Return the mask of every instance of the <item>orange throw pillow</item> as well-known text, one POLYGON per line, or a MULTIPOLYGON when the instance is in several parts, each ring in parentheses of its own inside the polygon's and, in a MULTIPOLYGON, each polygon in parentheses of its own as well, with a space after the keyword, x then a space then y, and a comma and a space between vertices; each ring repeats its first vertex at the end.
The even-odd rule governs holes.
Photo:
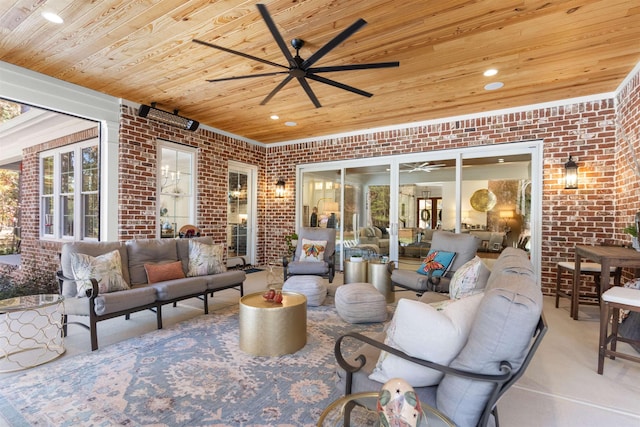
POLYGON ((183 270, 181 261, 161 264, 143 264, 147 275, 147 280, 149 284, 175 279, 186 278, 183 270))

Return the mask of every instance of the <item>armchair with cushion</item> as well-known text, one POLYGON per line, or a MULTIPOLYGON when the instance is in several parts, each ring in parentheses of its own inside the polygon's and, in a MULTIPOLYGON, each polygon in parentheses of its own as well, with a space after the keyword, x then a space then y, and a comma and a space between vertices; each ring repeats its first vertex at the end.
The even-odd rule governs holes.
POLYGON ((336 230, 332 228, 303 227, 299 230, 297 246, 292 261, 285 256, 283 259, 283 269, 285 282, 289 277, 296 275, 315 275, 330 279, 328 283, 332 283, 335 273, 335 252, 336 230))
POLYGON ((447 252, 456 253, 450 265, 445 270, 441 277, 435 277, 432 272, 426 272, 423 270, 421 274, 414 270, 395 269, 391 276, 392 286, 414 291, 420 295, 427 291, 448 292, 450 279, 457 269, 475 257, 479 243, 479 239, 475 236, 468 234, 459 234, 446 231, 434 231, 429 252, 447 252))
POLYGON ((542 293, 533 268, 525 252, 515 248, 506 248, 495 263, 484 292, 455 300, 440 310, 428 304, 406 299, 401 299, 391 322, 384 332, 372 338, 355 332, 344 335, 337 340, 334 352, 339 366, 337 387, 346 394, 368 391, 379 391, 383 383, 394 377, 404 378, 413 386, 420 400, 440 410, 459 427, 498 425, 497 401, 523 374, 534 355, 547 329, 547 325, 542 313, 542 293), (354 348, 354 340, 364 345, 354 351, 345 351, 345 348, 354 348))

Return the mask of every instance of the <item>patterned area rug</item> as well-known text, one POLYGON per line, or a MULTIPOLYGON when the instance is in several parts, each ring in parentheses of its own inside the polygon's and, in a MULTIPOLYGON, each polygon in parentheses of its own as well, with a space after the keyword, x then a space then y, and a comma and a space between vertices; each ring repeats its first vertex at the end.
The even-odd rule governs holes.
POLYGON ((91 353, 71 357, 60 364, 43 366, 13 377, 0 390, 0 411, 9 425, 102 426, 124 425, 129 427, 146 425, 161 426, 314 426, 324 408, 341 395, 335 386, 335 362, 333 347, 337 337, 349 331, 367 332, 382 331, 383 324, 352 325, 341 320, 332 305, 308 308, 308 337, 306 346, 295 354, 278 357, 253 357, 239 350, 238 327, 238 307, 234 306, 189 320, 170 328, 154 331, 135 339, 126 340, 91 353))

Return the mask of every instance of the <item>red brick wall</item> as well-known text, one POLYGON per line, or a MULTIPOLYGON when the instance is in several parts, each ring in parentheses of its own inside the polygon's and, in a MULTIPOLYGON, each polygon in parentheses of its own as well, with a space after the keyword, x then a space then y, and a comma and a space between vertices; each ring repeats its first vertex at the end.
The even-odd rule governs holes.
MULTIPOLYGON (((278 176, 283 176, 292 187, 297 164, 423 152, 481 145, 503 144, 539 139, 544 142, 542 246, 541 250, 543 290, 548 294, 555 293, 555 265, 559 261, 573 258, 573 245, 620 237, 614 220, 616 212, 615 170, 616 166, 615 110, 613 98, 600 101, 529 110, 517 113, 414 127, 398 130, 267 148, 268 181, 275 181, 278 176), (580 190, 565 190, 562 182, 563 166, 570 154, 576 157, 579 165, 580 190)), ((273 234, 266 239, 268 256, 274 256, 283 250, 283 236, 296 225, 292 208, 295 195, 290 191, 284 203, 277 202, 272 205, 276 211, 273 234)), ((584 291, 594 291, 589 284, 584 291)))
MULTIPOLYGON (((617 134, 615 187, 617 208, 616 215, 616 237, 626 243, 630 241, 630 237, 620 232, 625 226, 633 223, 636 212, 640 212, 640 72, 630 79, 617 96, 617 123, 619 127, 617 134), (634 163, 634 154, 639 164, 634 163)), ((638 272, 632 272, 626 277, 637 276, 638 272)))
MULTIPOLYGON (((264 217, 264 192, 265 148, 202 129, 195 132, 187 131, 138 116, 132 107, 122 106, 119 159, 119 235, 122 240, 137 238, 155 238, 158 225, 156 205, 157 169, 157 140, 162 139, 197 148, 197 217, 196 224, 204 235, 212 236, 215 242, 226 243, 228 167, 229 160, 258 166, 258 223, 263 225, 264 217)), ((258 240, 258 248, 263 246, 259 235, 258 240)))

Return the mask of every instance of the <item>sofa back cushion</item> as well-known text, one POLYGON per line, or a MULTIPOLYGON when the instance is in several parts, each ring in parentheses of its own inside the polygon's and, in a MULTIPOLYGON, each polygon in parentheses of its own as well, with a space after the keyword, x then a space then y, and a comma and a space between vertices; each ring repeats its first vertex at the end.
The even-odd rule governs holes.
MULTIPOLYGON (((542 310, 542 292, 532 266, 525 251, 507 247, 493 267, 489 281, 470 332, 467 343, 450 365, 454 368, 484 374, 500 374, 500 361, 508 361, 516 372, 519 369, 526 355, 542 310)), ((437 390, 437 407, 460 426, 475 426, 494 386, 490 383, 470 380, 446 374, 437 390)))
POLYGON ((147 284, 147 275, 145 269, 145 264, 159 264, 178 261, 176 239, 137 239, 127 241, 126 245, 128 256, 129 274, 132 285, 143 284, 147 284))
MULTIPOLYGON (((72 261, 71 254, 75 253, 88 255, 94 257, 100 256, 115 250, 119 250, 122 269, 122 276, 127 284, 132 284, 127 267, 128 263, 128 255, 124 243, 120 242, 67 242, 62 246, 61 253, 61 268, 64 276, 70 278, 74 277, 72 269, 72 261)), ((66 281, 63 285, 63 296, 68 297, 73 297, 77 296, 77 287, 75 282, 71 281, 66 281)))

